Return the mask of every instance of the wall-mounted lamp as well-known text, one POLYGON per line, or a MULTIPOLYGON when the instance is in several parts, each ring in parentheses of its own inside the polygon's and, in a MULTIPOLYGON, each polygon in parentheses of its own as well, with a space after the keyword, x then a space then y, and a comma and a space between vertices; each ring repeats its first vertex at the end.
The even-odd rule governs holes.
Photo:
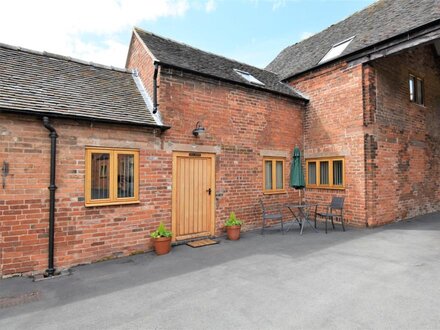
POLYGON ((205 128, 201 125, 200 121, 198 121, 195 128, 192 132, 192 134, 196 137, 205 133, 205 128))

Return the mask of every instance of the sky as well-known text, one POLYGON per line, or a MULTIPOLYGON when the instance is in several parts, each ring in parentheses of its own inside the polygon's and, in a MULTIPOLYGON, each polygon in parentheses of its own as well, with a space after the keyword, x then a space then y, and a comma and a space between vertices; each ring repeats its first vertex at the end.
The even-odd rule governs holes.
POLYGON ((162 36, 220 55, 263 68, 284 48, 316 33, 373 3, 376 0, 130 0, 0 0, 0 43, 41 51, 46 51, 94 62, 124 68, 132 29, 135 26, 162 36))

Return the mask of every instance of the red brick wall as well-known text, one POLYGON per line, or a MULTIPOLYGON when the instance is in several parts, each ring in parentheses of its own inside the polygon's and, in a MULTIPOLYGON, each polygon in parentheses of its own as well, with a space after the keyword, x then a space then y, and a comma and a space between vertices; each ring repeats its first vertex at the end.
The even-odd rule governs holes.
MULTIPOLYGON (((127 59, 126 67, 132 69, 137 69, 141 73, 140 76, 144 86, 151 98, 153 97, 153 84, 154 64, 151 55, 147 50, 143 44, 134 33, 133 33, 129 48, 129 53, 127 59)), ((160 75, 158 75, 158 83, 160 80, 160 75)))
MULTIPOLYGON (((262 163, 263 157, 259 154, 264 150, 275 150, 291 155, 295 144, 302 148, 302 125, 303 115, 302 104, 284 97, 235 85, 197 76, 177 70, 162 68, 160 94, 159 100, 161 113, 165 123, 173 127, 164 133, 164 143, 179 143, 216 146, 221 150, 217 156, 216 181, 217 196, 216 205, 216 216, 217 228, 221 228, 230 211, 236 211, 236 216, 245 221, 247 229, 261 225, 261 211, 257 200, 263 196, 262 192, 263 178, 262 163), (199 120, 207 130, 203 137, 195 138, 191 133, 199 120)), ((287 194, 264 196, 267 203, 281 203, 297 200, 298 192, 288 187, 287 194)), ((286 173, 285 182, 286 188, 289 181, 290 155, 286 160, 286 173)))
MULTIPOLYGON (((56 207, 55 266, 61 268, 83 263, 87 263, 107 257, 119 256, 150 249, 149 234, 158 225, 160 220, 168 221, 171 215, 169 206, 170 202, 171 168, 169 156, 160 151, 161 141, 148 129, 114 125, 96 124, 63 120, 52 120, 59 136, 57 147, 56 207), (136 205, 92 207, 84 207, 84 159, 86 146, 94 146, 136 148, 140 148, 140 203, 136 205)), ((1 251, 0 274, 4 275, 44 271, 47 267, 49 176, 50 142, 47 130, 43 127, 41 119, 29 116, 18 116, 10 114, 0 114, 0 162, 8 161, 10 165, 10 173, 6 180, 6 189, 0 189, 0 213, 1 251)))
POLYGON ((306 195, 310 201, 330 201, 332 195, 341 195, 346 197, 346 215, 352 224, 374 226, 439 210, 440 206, 440 160, 440 114, 440 69, 432 46, 424 46, 401 54, 374 61, 368 64, 350 67, 343 63, 339 63, 310 72, 291 81, 292 86, 296 87, 307 95, 311 100, 305 112, 305 153, 307 157, 346 156, 346 191, 336 191, 320 189, 308 189, 306 195), (410 72, 425 79, 425 107, 409 102, 408 77, 410 72))
POLYGON ((440 210, 440 74, 440 64, 432 46, 423 46, 394 56, 390 56, 376 61, 371 64, 375 75, 376 92, 372 89, 371 94, 376 97, 375 122, 372 126, 370 162, 375 182, 373 195, 375 207, 371 225, 378 225, 423 214, 440 210), (408 78, 410 72, 424 79, 425 87, 425 105, 421 106, 409 101, 408 78))
MULTIPOLYGON (((221 228, 230 211, 235 211, 238 217, 245 221, 245 227, 250 228, 260 224, 261 215, 258 200, 262 195, 262 158, 260 150, 274 150, 284 152, 290 155, 295 145, 302 146, 302 136, 303 104, 288 98, 231 84, 173 69, 160 67, 158 101, 161 115, 165 124, 173 127, 162 135, 164 146, 176 144, 215 146, 221 150, 216 157, 216 187, 217 191, 216 208, 216 228, 221 228), (191 133, 199 120, 206 129, 206 133, 203 137, 195 138, 191 133)), ((148 52, 138 39, 134 37, 132 54, 127 62, 129 68, 137 68, 145 86, 151 85, 153 61, 148 52)), ((264 196, 268 202, 279 203, 296 200, 298 192, 288 188, 288 193, 282 195, 264 196)), ((290 165, 289 156, 286 163, 287 173, 290 165)), ((286 173, 286 186, 289 179, 286 173)))
MULTIPOLYGON (((216 233, 221 234, 224 221, 232 210, 245 222, 245 230, 261 225, 261 211, 257 201, 262 196, 262 151, 272 150, 290 155, 295 145, 302 147, 303 105, 288 98, 167 69, 162 71, 160 78, 159 101, 164 122, 173 127, 159 137, 151 129, 107 124, 93 124, 68 120, 52 120, 58 133, 57 172, 55 254, 55 267, 59 269, 150 249, 149 233, 162 221, 171 228, 172 149, 175 144, 215 146, 219 151, 216 157, 216 233), (132 205, 84 207, 84 159, 86 146, 140 148, 140 203, 132 205), (206 130, 205 136, 196 139, 191 133, 197 121, 201 121, 206 130)), ((10 164, 10 173, 6 181, 6 189, 0 189, 1 275, 41 272, 47 268, 47 249, 50 140, 40 118, 0 113, 0 162, 6 159, 10 164)), ((152 79, 152 61, 139 49, 132 51, 128 63, 138 68, 147 89, 152 79)), ((287 187, 287 194, 264 196, 268 204, 296 200, 299 193, 287 187)), ((285 186, 289 181, 290 156, 286 160, 285 186)))
POLYGON ((373 67, 369 64, 365 64, 363 68, 363 89, 364 111, 365 141, 364 140, 365 156, 365 171, 366 205, 366 222, 368 226, 374 226, 377 221, 376 218, 377 199, 378 189, 377 191, 378 183, 376 176, 376 165, 374 160, 377 149, 377 145, 374 133, 375 114, 377 103, 376 95, 377 95, 376 73, 373 67))
POLYGON ((308 96, 310 100, 305 112, 304 131, 304 153, 306 158, 345 156, 345 175, 346 181, 345 190, 315 189, 307 189, 306 195, 307 201, 322 203, 329 203, 332 196, 345 196, 345 217, 352 225, 365 226, 366 222, 364 150, 364 138, 363 123, 364 119, 363 104, 363 72, 361 64, 350 68, 344 63, 337 64, 310 72, 291 81, 290 84, 298 89, 308 96))

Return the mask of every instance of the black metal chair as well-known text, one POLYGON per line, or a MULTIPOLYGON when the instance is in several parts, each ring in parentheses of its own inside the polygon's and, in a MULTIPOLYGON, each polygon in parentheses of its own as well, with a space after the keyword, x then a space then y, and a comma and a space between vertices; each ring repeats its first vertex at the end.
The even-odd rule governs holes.
POLYGON ((272 222, 273 221, 280 221, 281 225, 281 231, 284 235, 283 220, 282 211, 280 206, 275 205, 268 207, 266 207, 262 199, 259 200, 262 210, 262 225, 261 234, 264 235, 264 230, 267 226, 266 225, 266 221, 268 220, 272 222))
POLYGON ((315 229, 316 227, 316 218, 318 217, 325 218, 325 231, 327 235, 327 222, 330 218, 332 225, 333 229, 335 229, 334 221, 333 218, 340 218, 340 219, 342 226, 343 231, 345 232, 344 219, 343 220, 344 197, 332 197, 332 199, 330 205, 326 206, 326 211, 324 212, 315 212, 315 229))

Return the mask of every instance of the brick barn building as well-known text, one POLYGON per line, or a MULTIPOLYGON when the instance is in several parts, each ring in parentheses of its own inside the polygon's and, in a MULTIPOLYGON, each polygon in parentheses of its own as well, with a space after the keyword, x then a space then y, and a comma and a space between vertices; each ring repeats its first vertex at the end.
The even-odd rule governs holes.
MULTIPOLYGON (((440 205, 440 4, 434 0, 398 0, 394 1, 380 1, 315 35, 282 51, 266 68, 278 74, 281 80, 303 92, 310 100, 306 108, 304 125, 305 157, 308 161, 337 157, 345 157, 345 189, 338 192, 346 197, 347 207, 346 212, 351 221, 361 226, 375 226, 439 210, 440 205)), ((315 201, 327 200, 336 192, 327 188, 320 189, 319 183, 307 191, 308 198, 315 201)))
POLYGON ((41 273, 47 269, 51 199, 47 187, 54 195, 54 265, 57 269, 150 250, 149 234, 162 221, 173 230, 175 241, 220 235, 229 212, 235 211, 247 230, 261 226, 260 198, 269 205, 299 200, 298 191, 289 187, 289 170, 293 147, 297 146, 304 151, 306 182, 305 198, 312 202, 327 202, 335 195, 346 196, 345 216, 350 224, 363 227, 380 225, 440 209, 440 12, 435 0, 382 0, 319 33, 282 51, 264 70, 213 54, 134 28, 125 70, 87 63, 62 56, 0 45, 0 158, 3 182, 0 191, 0 275, 41 273))

